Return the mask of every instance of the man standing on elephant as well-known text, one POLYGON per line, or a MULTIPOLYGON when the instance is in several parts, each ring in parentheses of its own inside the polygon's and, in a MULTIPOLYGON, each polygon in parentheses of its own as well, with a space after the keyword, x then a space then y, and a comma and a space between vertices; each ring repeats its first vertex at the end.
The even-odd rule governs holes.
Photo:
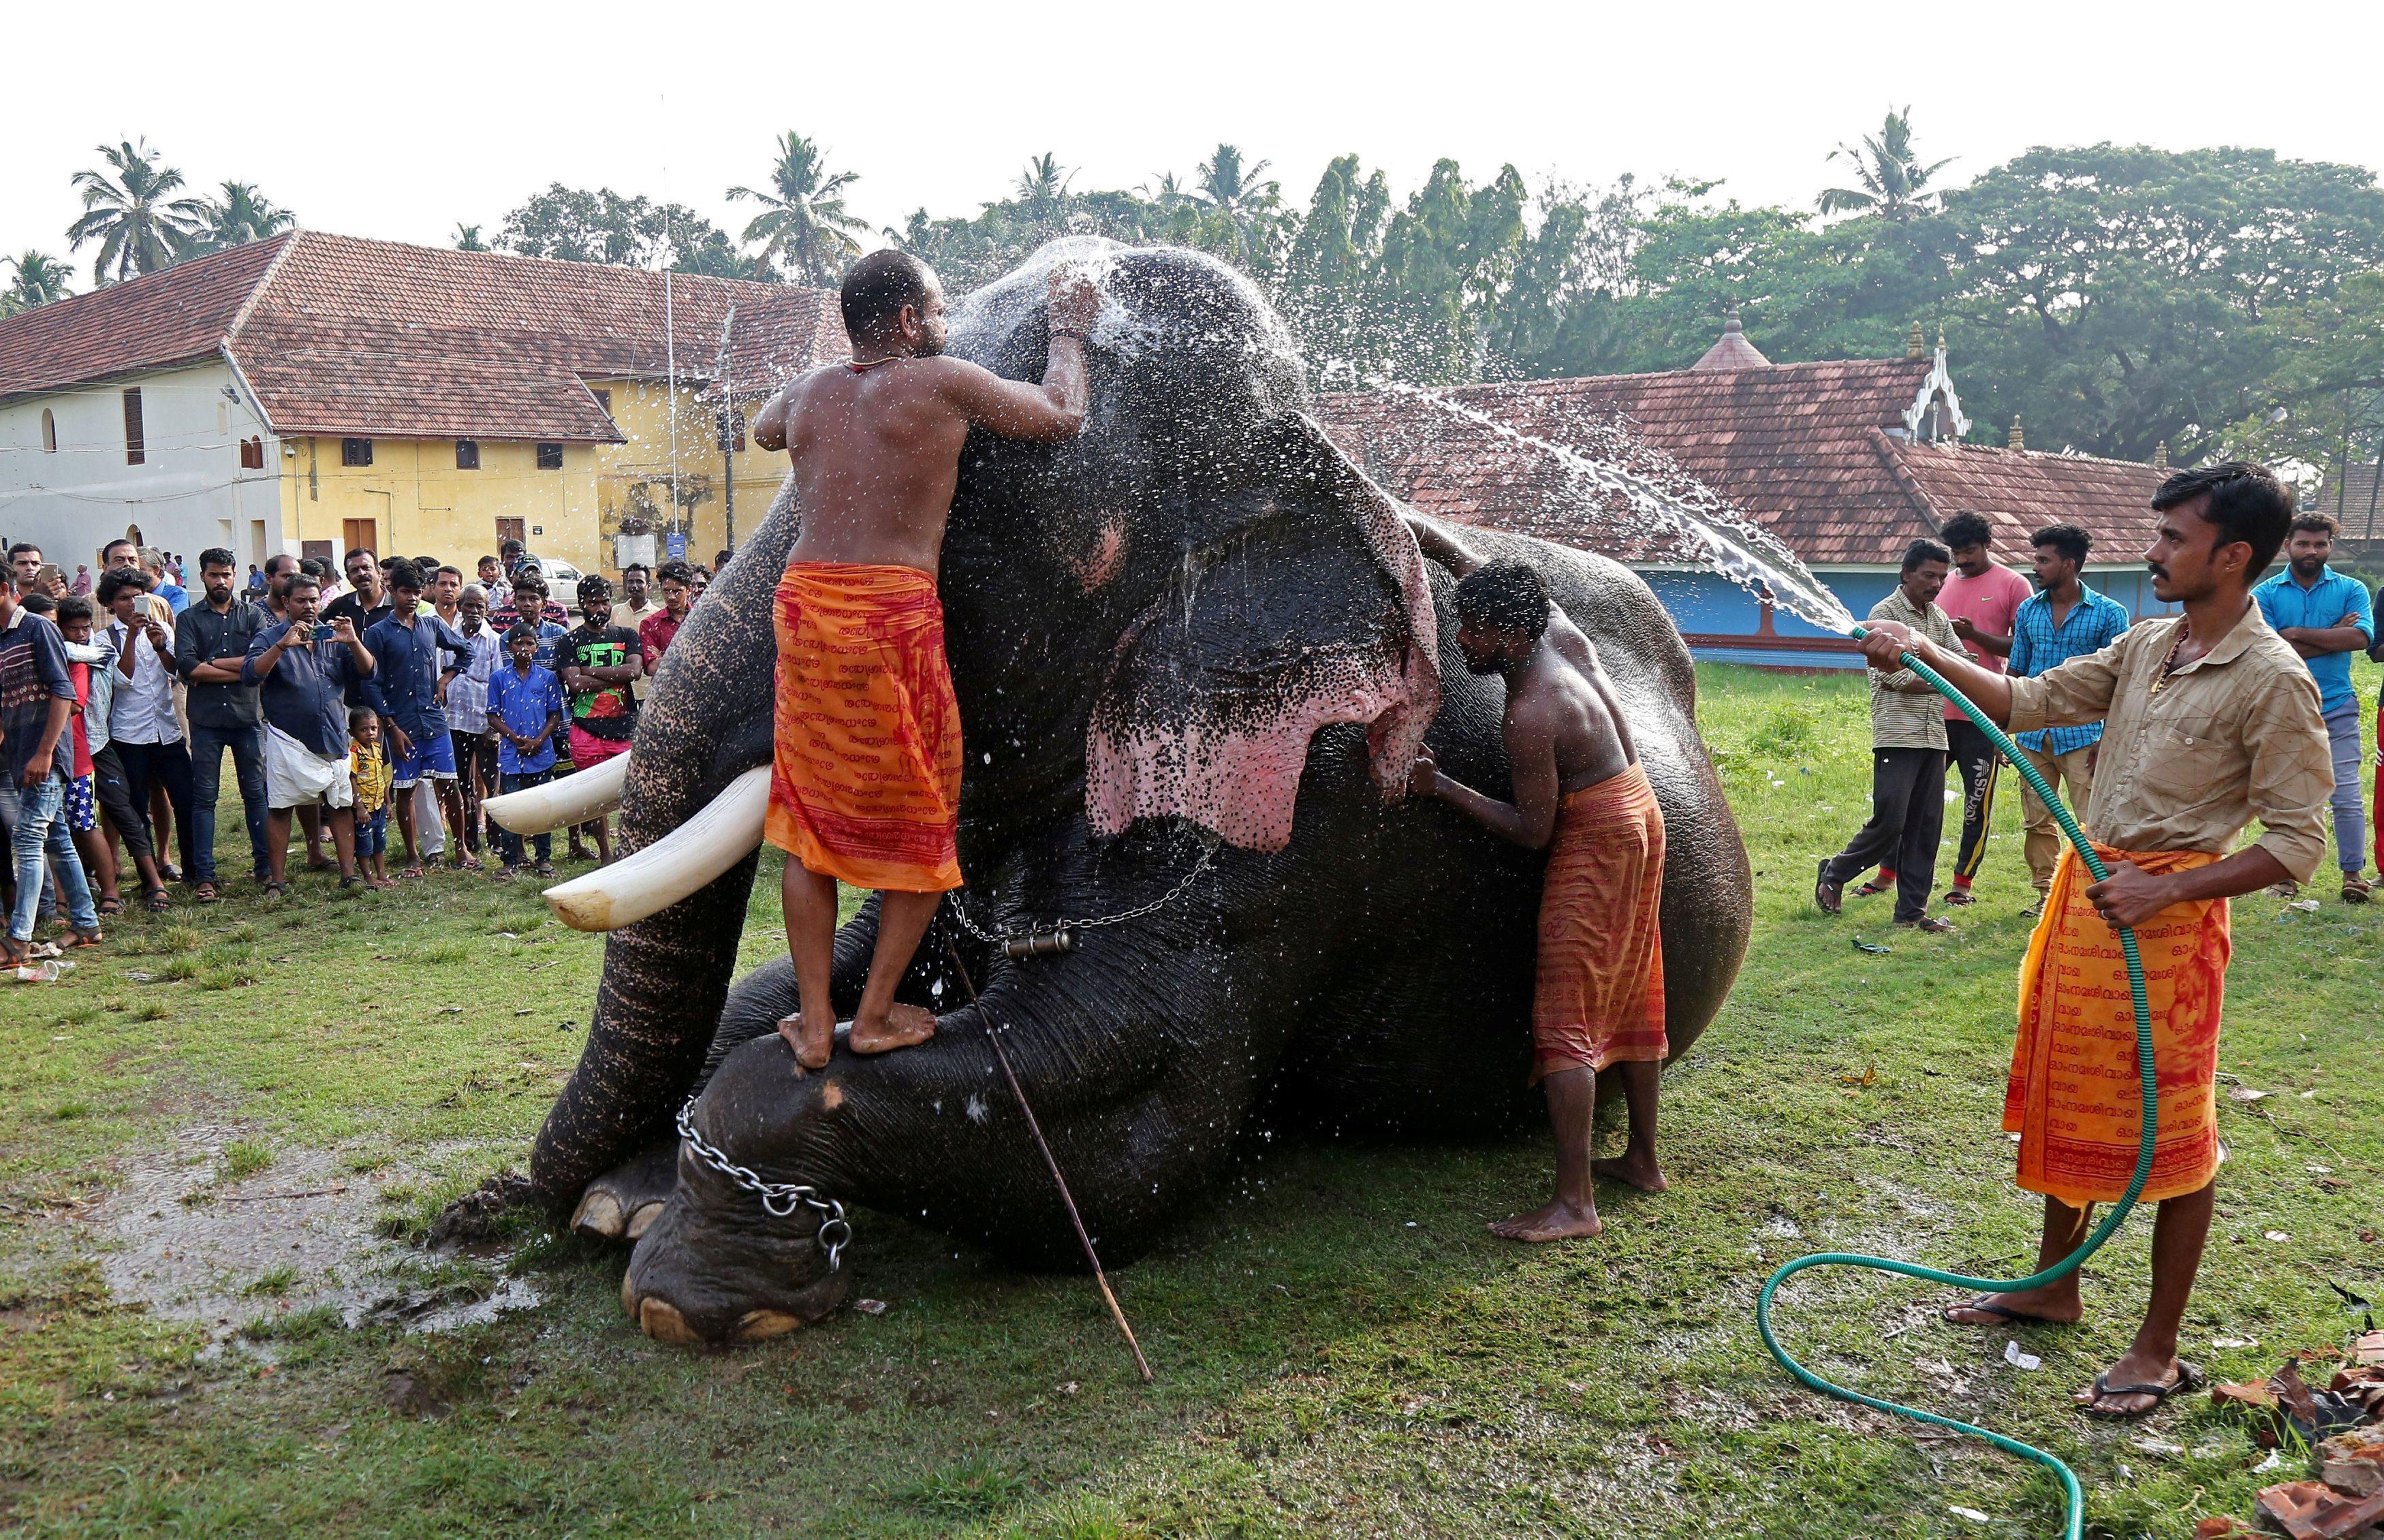
POLYGON ((961 885, 956 841, 961 768, 960 720, 945 655, 937 575, 962 447, 972 427, 1026 441, 1062 442, 1082 429, 1088 395, 1084 345, 1100 304, 1089 281, 1062 267, 1051 275, 1047 378, 1040 386, 1004 379, 974 364, 944 357, 946 299, 934 274, 908 254, 882 250, 854 265, 839 296, 853 358, 798 379, 763 408, 754 433, 763 448, 788 450, 803 523, 776 594, 777 665, 774 765, 765 836, 785 851, 784 913, 800 993, 799 1011, 778 1028, 806 1069, 828 1063, 836 1024, 829 988, 839 880, 881 893, 876 948, 848 1045, 864 1054, 913 1045, 934 1035, 934 1014, 892 997, 944 892, 961 885))
POLYGON ((1544 1242, 1600 1233, 1592 1177, 1609 1174, 1650 1192, 1666 1187, 1656 1153, 1658 1073, 1668 1049, 1658 916, 1665 851, 1663 815, 1636 753, 1623 711, 1588 640, 1549 600, 1535 571, 1516 562, 1488 563, 1427 523, 1409 519, 1423 553, 1457 572, 1458 642, 1470 672, 1506 679, 1503 727, 1515 801, 1496 801, 1441 774, 1428 754, 1418 759, 1410 789, 1448 803, 1497 836, 1532 850, 1549 849, 1539 917, 1533 1012, 1533 1079, 1545 1087, 1557 1142, 1557 1194, 1549 1205, 1491 1225, 1503 1238, 1544 1242), (1628 1150, 1617 1160, 1592 1160, 1596 1074, 1620 1064, 1631 1123, 1628 1150))

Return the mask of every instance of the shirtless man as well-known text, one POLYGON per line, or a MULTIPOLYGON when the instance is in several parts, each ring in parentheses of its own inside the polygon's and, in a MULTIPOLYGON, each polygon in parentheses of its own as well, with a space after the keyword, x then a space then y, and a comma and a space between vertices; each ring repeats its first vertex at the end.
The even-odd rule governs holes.
POLYGON ((799 986, 800 1010, 778 1025, 804 1069, 829 1062, 836 1024, 829 988, 838 880, 882 894, 875 952, 847 1044, 860 1054, 912 1046, 934 1035, 934 1014, 892 998, 943 892, 962 885, 955 847, 961 759, 959 717, 945 658, 937 574, 962 446, 972 427, 1034 442, 1062 442, 1081 431, 1088 399, 1084 343, 1101 302, 1088 279, 1063 268, 1051 275, 1049 368, 1040 386, 1004 379, 974 364, 945 357, 947 300, 933 272, 906 254, 883 250, 859 261, 843 282, 840 305, 854 357, 796 380, 764 407, 754 426, 757 443, 789 452, 803 523, 776 597, 776 749, 766 837, 786 851, 783 913, 799 986))
POLYGON ((1410 790, 1451 805, 1494 834, 1531 850, 1549 849, 1539 921, 1533 1009, 1534 1079, 1545 1086, 1558 1148, 1554 1201, 1489 1226, 1504 1238, 1539 1242, 1599 1234, 1592 1176, 1612 1176, 1652 1193, 1666 1187, 1656 1150, 1658 1070, 1667 1052, 1658 918, 1664 852, 1663 818, 1635 751, 1624 713, 1589 640, 1548 598, 1535 571, 1513 561, 1488 563, 1435 525, 1409 516, 1422 553, 1457 574, 1458 641, 1469 672, 1505 678, 1503 730, 1515 801, 1498 801, 1442 774, 1427 752, 1415 764, 1410 790), (1592 1161, 1596 1073, 1620 1064, 1631 1127, 1625 1155, 1592 1161))

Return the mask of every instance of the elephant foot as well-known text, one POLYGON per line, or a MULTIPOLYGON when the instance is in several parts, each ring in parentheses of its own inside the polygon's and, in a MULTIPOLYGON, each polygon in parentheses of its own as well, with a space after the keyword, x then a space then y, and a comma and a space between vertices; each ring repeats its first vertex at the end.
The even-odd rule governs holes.
POLYGON ((677 1185, 677 1141, 659 1142, 587 1185, 573 1214, 570 1224, 576 1233, 601 1240, 636 1242, 660 1215, 677 1185))
POLYGON ((692 1347, 738 1345, 780 1336, 827 1316, 844 1301, 852 1286, 850 1268, 830 1270, 813 1237, 816 1223, 807 1216, 788 1220, 739 1218, 726 1223, 705 1222, 683 1192, 670 1198, 639 1241, 623 1279, 620 1295, 625 1310, 649 1336, 663 1342, 692 1347))

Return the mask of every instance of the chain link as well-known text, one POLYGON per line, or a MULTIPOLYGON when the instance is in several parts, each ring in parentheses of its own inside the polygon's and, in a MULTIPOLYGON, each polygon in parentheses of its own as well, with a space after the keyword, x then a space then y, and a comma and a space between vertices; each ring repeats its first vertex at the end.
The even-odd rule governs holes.
POLYGON ((1061 919, 1046 924, 1031 924, 1024 932, 997 933, 987 930, 971 918, 958 890, 953 893, 952 910, 962 927, 978 939, 993 945, 1002 945, 1041 933, 1096 928, 1122 924, 1158 912, 1181 897, 1210 865, 1223 840, 1213 834, 1207 838, 1199 859, 1183 879, 1160 898, 1117 913, 1091 919, 1061 919))
POLYGON ((798 1208, 806 1207, 823 1216, 813 1239, 826 1254, 831 1273, 840 1266, 840 1253, 852 1238, 852 1229, 838 1200, 822 1198, 813 1186, 801 1184, 768 1182, 745 1166, 735 1163, 694 1130, 690 1115, 696 1100, 691 1097, 677 1113, 677 1127, 679 1136, 702 1163, 759 1197, 765 1211, 778 1219, 791 1218, 798 1208))

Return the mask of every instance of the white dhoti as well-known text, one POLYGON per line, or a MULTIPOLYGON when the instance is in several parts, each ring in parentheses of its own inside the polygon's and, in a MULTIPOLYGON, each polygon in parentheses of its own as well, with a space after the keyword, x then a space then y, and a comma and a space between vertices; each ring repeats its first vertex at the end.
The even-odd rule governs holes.
POLYGON ((266 725, 265 766, 268 806, 278 811, 321 802, 330 809, 351 807, 354 797, 349 759, 344 753, 337 757, 317 756, 293 737, 269 723, 266 725))

